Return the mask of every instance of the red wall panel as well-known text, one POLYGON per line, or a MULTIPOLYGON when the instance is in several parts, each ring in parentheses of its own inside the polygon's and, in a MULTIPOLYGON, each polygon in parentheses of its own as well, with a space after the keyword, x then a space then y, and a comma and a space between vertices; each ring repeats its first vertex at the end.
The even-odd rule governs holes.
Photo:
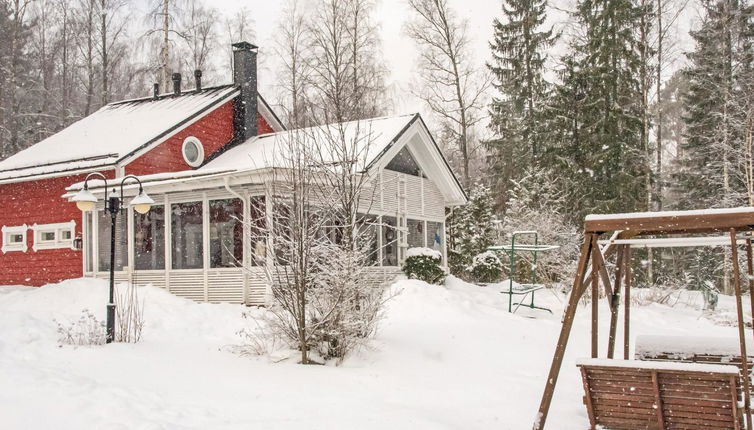
POLYGON ((166 172, 173 172, 193 169, 184 160, 182 152, 183 141, 190 136, 198 138, 202 143, 205 153, 205 159, 225 145, 233 138, 233 102, 231 101, 219 107, 194 123, 174 135, 159 145, 127 164, 125 169, 127 174, 144 175, 166 172))
POLYGON ((258 115, 257 123, 258 131, 258 135, 273 133, 275 133, 273 129, 265 119, 262 115, 258 115))
MULTIPOLYGON (((76 224, 75 237, 82 237, 82 215, 76 205, 61 198, 67 186, 84 180, 86 174, 6 184, 0 184, 0 205, 3 209, 0 213, 0 226, 10 226, 58 223, 74 220, 76 224)), ((14 251, 0 254, 0 285, 26 285, 37 286, 83 276, 83 250, 55 249, 33 250, 33 232, 30 228, 27 232, 27 244, 28 248, 26 252, 14 251)), ((112 179, 114 171, 101 172, 112 179)))
MULTIPOLYGON (((193 169, 184 160, 182 152, 183 141, 191 135, 197 138, 203 143, 206 159, 215 152, 223 148, 233 137, 233 102, 231 101, 219 107, 204 117, 173 136, 161 144, 126 165, 126 174, 145 175, 157 173, 182 171, 193 169)), ((258 114, 258 126, 259 134, 274 133, 273 129, 262 116, 258 114)))

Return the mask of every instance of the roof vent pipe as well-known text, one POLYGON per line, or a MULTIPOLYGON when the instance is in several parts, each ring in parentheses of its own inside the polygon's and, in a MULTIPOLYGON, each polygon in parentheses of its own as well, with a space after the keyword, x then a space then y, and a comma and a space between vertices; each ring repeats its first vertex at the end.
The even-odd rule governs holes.
POLYGON ((157 100, 159 95, 159 83, 154 83, 153 86, 153 96, 154 100, 157 100))
POLYGON ((172 75, 173 87, 173 95, 176 96, 180 96, 181 94, 181 74, 179 73, 173 73, 172 75))
POLYGON ((202 88, 202 71, 198 69, 197 68, 194 72, 195 85, 196 91, 200 91, 202 88))

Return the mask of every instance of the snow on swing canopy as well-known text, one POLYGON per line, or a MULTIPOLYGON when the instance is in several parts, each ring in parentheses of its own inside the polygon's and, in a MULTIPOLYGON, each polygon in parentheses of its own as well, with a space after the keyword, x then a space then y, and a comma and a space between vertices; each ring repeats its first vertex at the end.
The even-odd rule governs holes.
POLYGON ((601 233, 618 230, 632 233, 632 236, 645 235, 684 234, 697 234, 721 232, 734 228, 738 231, 754 231, 754 207, 739 207, 735 208, 727 208, 681 211, 648 212, 613 214, 595 214, 589 215, 585 218, 584 229, 586 233, 601 233))

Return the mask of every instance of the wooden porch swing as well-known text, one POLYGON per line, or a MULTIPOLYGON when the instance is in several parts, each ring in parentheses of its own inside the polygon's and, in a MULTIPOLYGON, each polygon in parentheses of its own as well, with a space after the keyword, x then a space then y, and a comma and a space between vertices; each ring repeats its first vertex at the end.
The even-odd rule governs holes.
MULTIPOLYGON (((752 429, 749 360, 745 359, 737 365, 629 361, 631 254, 632 247, 676 247, 731 246, 736 303, 740 357, 747 357, 740 270, 738 264, 738 245, 745 245, 749 289, 754 292, 754 270, 752 246, 754 226, 754 207, 737 208, 667 212, 590 215, 585 218, 583 243, 571 294, 562 320, 562 326, 533 429, 540 430, 544 428, 578 305, 587 288, 591 288, 591 359, 579 362, 587 395, 584 400, 589 414, 591 428, 632 429, 672 429, 681 428, 752 429), (601 282, 611 312, 606 359, 614 359, 621 287, 625 292, 623 299, 623 360, 606 361, 598 358, 598 304, 601 282), (605 261, 616 254, 616 262, 612 279, 605 261)), ((750 294, 752 315, 754 319, 754 295, 750 294)))

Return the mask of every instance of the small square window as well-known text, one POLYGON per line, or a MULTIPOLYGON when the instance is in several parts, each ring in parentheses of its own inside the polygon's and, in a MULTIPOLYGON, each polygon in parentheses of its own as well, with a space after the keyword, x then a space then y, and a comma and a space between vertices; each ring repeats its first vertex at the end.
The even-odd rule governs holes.
POLYGON ((63 230, 61 231, 60 232, 60 240, 69 240, 72 238, 72 234, 71 230, 63 230))
POLYGON ((27 252, 26 234, 28 229, 28 225, 22 225, 20 226, 2 226, 2 252, 4 253, 14 251, 27 252))
POLYGON ((55 232, 53 231, 45 231, 40 233, 40 240, 46 242, 55 241, 55 232))

